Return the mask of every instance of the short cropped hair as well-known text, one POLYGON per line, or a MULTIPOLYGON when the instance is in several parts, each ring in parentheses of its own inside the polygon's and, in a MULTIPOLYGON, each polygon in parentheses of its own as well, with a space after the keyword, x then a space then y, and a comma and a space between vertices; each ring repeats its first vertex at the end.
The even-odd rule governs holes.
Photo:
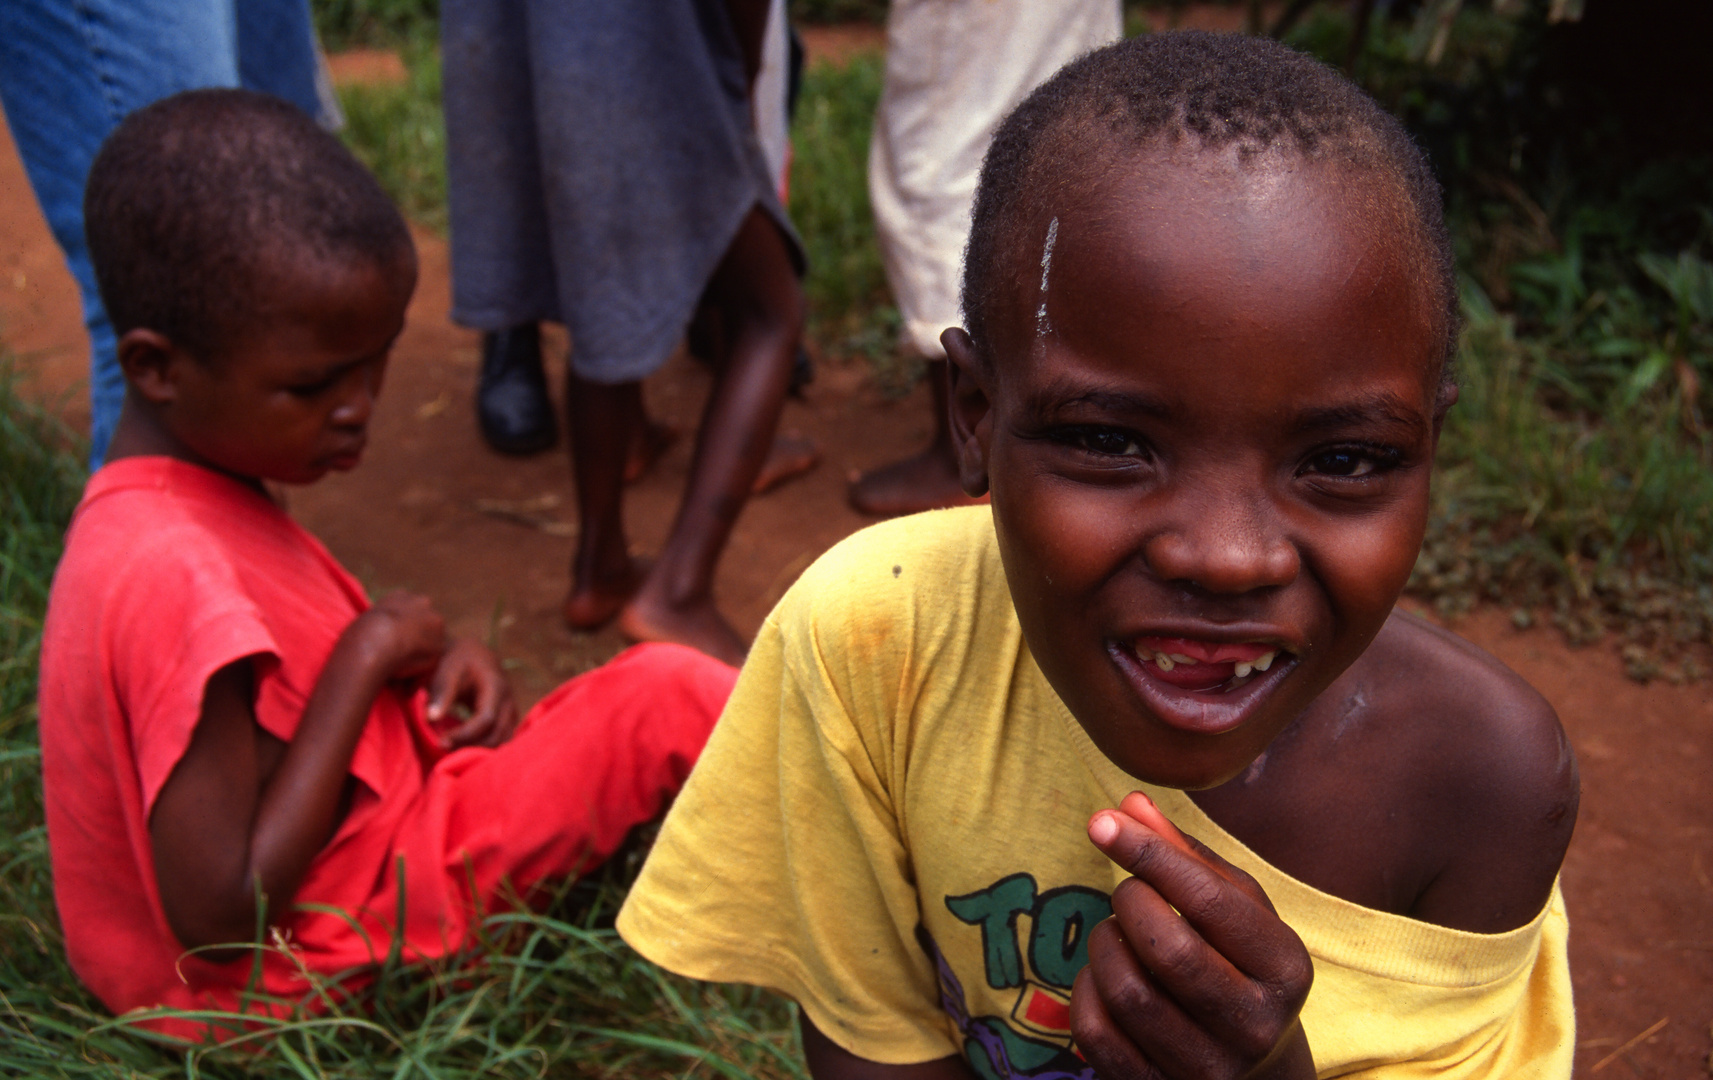
POLYGON ((144 327, 161 333, 199 359, 220 357, 232 336, 261 317, 274 275, 307 259, 335 263, 359 260, 386 267, 415 257, 406 222, 370 172, 334 137, 293 105, 261 93, 223 88, 193 90, 162 99, 129 115, 104 142, 92 165, 83 199, 86 235, 102 298, 117 334, 144 327))
POLYGON ((1014 275, 1032 273, 1018 255, 1049 210, 1047 202, 1118 156, 1164 145, 1186 145, 1211 152, 1236 147, 1240 159, 1280 150, 1306 160, 1325 160, 1393 178, 1416 226, 1440 317, 1442 377, 1449 381, 1460 323, 1454 252, 1443 218, 1441 190, 1426 158, 1401 124, 1356 86, 1324 64, 1269 39, 1188 31, 1141 36, 1111 45, 1073 61, 1024 100, 1000 126, 983 160, 965 260, 962 301, 967 328, 982 358, 994 356, 988 330, 995 306, 1004 300, 1014 275))

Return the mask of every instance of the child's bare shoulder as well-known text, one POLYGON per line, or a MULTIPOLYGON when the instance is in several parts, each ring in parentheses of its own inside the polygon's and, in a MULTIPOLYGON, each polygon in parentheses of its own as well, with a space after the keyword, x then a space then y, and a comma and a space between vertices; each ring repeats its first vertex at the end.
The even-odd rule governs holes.
POLYGON ((1575 761, 1555 711, 1539 692, 1492 655, 1454 634, 1414 616, 1396 612, 1364 656, 1341 681, 1345 696, 1365 697, 1395 759, 1387 780, 1418 822, 1414 831, 1434 871, 1418 901, 1418 917, 1463 928, 1496 931, 1520 924, 1538 910, 1556 876, 1574 826, 1579 794, 1575 761))
POLYGON ((1531 685, 1484 649, 1415 615, 1395 612, 1349 676, 1379 692, 1373 703, 1382 716, 1400 722, 1394 730, 1405 734, 1429 771, 1464 777, 1471 783, 1489 782, 1555 789, 1564 782, 1570 751, 1557 715, 1545 698, 1531 685))

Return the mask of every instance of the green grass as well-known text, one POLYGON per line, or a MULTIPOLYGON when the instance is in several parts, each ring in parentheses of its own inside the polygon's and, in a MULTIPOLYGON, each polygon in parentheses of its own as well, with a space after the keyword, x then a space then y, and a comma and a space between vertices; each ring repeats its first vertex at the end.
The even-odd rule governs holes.
POLYGON ((347 121, 342 135, 349 147, 376 174, 383 186, 412 220, 443 235, 447 226, 446 136, 441 100, 441 70, 438 52, 430 38, 414 37, 399 48, 409 75, 403 84, 352 85, 341 89, 338 96, 347 121))
POLYGON ((1696 391, 1695 378, 1661 378, 1662 365, 1640 365, 1590 415, 1554 409, 1560 360, 1550 342, 1517 337, 1514 317, 1500 314, 1473 284, 1466 293, 1467 329, 1460 361, 1461 399, 1448 415, 1439 460, 1433 517, 1411 589, 1453 616, 1480 600, 1508 605, 1520 626, 1544 613, 1578 645, 1614 633, 1631 676, 1641 679, 1661 675, 1677 680, 1703 675, 1690 645, 1713 643, 1713 442, 1686 391, 1696 391))
POLYGON ((43 817, 34 696, 42 617, 62 534, 83 483, 82 449, 58 421, 18 397, 10 368, 0 359, 0 952, 0 1075, 62 1077, 488 1077, 589 1076, 804 1079, 792 1010, 788 1002, 758 990, 702 984, 669 975, 636 957, 612 932, 610 920, 636 870, 636 855, 615 859, 594 879, 567 891, 544 913, 494 916, 483 926, 484 948, 426 968, 385 964, 373 986, 331 1011, 291 1014, 242 1047, 186 1051, 114 1020, 77 982, 67 965, 54 907, 43 817))
POLYGON ((884 388, 901 393, 914 382, 920 365, 911 363, 899 348, 900 318, 888 292, 868 196, 867 165, 872 122, 882 84, 882 57, 876 53, 855 55, 843 67, 822 63, 808 67, 792 131, 793 158, 789 212, 805 243, 810 269, 805 285, 810 312, 809 333, 826 354, 861 357, 869 361, 884 388))
POLYGON ((324 47, 333 50, 367 47, 395 47, 403 42, 432 41, 438 34, 439 0, 312 0, 311 8, 316 28, 324 47))

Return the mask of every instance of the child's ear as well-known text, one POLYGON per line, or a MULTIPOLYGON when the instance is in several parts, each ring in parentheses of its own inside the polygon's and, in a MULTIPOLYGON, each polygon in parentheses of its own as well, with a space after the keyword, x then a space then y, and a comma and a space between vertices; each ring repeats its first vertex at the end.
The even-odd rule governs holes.
POLYGON ((987 376, 977 355, 973 341, 963 328, 950 328, 941 335, 941 343, 947 354, 948 402, 950 431, 958 463, 960 485, 968 496, 979 497, 989 492, 988 458, 992 429, 991 397, 986 386, 987 376))
POLYGON ((148 402, 158 405, 169 403, 177 398, 177 363, 190 359, 169 339, 155 330, 136 328, 126 332, 120 339, 117 346, 118 361, 128 384, 148 402))

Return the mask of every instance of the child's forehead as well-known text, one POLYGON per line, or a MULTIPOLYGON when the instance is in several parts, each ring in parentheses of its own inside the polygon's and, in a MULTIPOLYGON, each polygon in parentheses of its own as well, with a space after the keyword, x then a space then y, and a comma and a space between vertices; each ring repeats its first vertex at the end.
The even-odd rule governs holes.
MULTIPOLYGON (((1291 150, 1247 151, 1234 145, 1206 151, 1180 142, 1108 153, 1110 160, 1083 165, 1067 162, 1065 175, 1051 187, 1056 197, 1037 201, 1031 231, 1042 237, 1054 217, 1060 220, 1058 231, 1073 223, 1108 234, 1141 222, 1155 232, 1182 227, 1226 227, 1243 230, 1256 243, 1272 237, 1288 243, 1312 229, 1314 218, 1338 222, 1344 233, 1412 232, 1413 209, 1405 182, 1393 173, 1326 157, 1306 158, 1291 150)), ((1028 260, 1039 255, 1027 237, 1018 237, 1020 250, 1012 255, 1028 260)))
POLYGON ((1218 345, 1242 335, 1251 354, 1275 357, 1283 388, 1294 394, 1335 377, 1347 359, 1368 354, 1380 338, 1392 339, 1419 358, 1421 387, 1426 392, 1442 376, 1442 318, 1418 234, 1385 199, 1329 170, 1288 163, 1272 168, 1210 168, 1203 162, 1171 162, 1163 167, 1104 177, 1063 199, 1047 219, 1019 232, 1009 296, 991 319, 995 377, 1032 397, 1057 379, 1062 347, 1140 372, 1196 354, 1203 356, 1178 389, 1235 376, 1235 356, 1218 345), (1305 351, 1297 346, 1312 339, 1326 348, 1305 351))
POLYGON ((1048 312, 1066 303, 1066 291, 1102 290, 1123 305, 1149 303, 1178 292, 1206 301, 1212 288, 1226 291, 1220 306, 1261 305, 1276 293, 1361 287, 1383 272, 1428 325, 1433 323, 1437 292, 1427 246, 1414 220, 1408 194, 1398 178, 1333 161, 1309 160, 1286 153, 1244 155, 1231 148, 1210 153, 1169 146, 1126 154, 1068 176, 1008 233, 1011 288, 997 324, 1000 352, 1033 354, 1027 344, 1052 328, 1048 312))

